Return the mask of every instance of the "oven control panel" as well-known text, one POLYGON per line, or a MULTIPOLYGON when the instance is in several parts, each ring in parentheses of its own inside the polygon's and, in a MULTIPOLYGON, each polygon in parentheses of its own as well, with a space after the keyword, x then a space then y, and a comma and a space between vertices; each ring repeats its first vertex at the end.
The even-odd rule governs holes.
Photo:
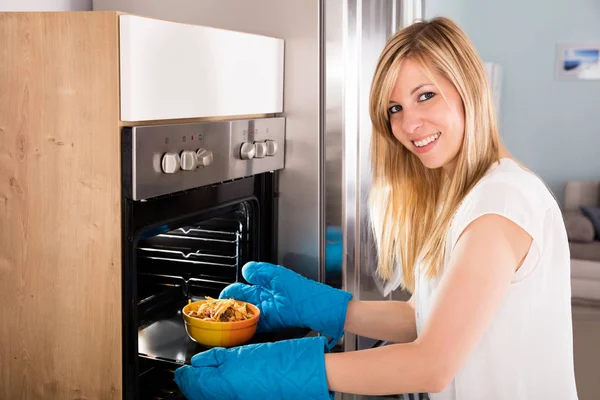
POLYGON ((131 182, 125 182, 126 195, 134 200, 142 200, 194 188, 284 168, 285 124, 285 117, 266 118, 167 125, 140 126, 123 129, 123 146, 124 168, 130 168, 131 182))

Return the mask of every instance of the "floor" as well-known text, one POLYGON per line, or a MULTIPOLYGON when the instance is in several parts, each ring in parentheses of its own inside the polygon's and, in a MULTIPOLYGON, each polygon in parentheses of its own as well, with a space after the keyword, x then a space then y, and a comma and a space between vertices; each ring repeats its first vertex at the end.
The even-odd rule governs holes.
POLYGON ((580 302, 576 302, 573 306, 574 357, 575 361, 575 370, 579 400, 596 400, 600 399, 600 304, 591 305, 580 302))

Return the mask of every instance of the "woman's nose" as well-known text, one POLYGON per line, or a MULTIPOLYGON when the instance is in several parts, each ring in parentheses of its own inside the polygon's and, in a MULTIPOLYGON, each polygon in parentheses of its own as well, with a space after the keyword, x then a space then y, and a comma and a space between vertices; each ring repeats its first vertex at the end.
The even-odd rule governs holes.
POLYGON ((417 132, 418 129, 423 126, 423 118, 417 110, 409 110, 405 109, 402 116, 403 118, 402 124, 402 128, 405 133, 410 134, 417 132))

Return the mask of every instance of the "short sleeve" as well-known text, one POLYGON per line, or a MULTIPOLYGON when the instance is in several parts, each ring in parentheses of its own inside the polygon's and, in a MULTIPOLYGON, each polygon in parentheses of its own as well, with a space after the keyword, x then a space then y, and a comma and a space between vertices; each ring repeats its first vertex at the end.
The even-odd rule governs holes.
POLYGON ((532 237, 533 242, 523 263, 515 275, 515 280, 522 279, 530 274, 536 267, 539 261, 544 244, 544 224, 547 208, 537 192, 535 186, 529 187, 504 181, 492 181, 475 187, 459 208, 452 223, 451 234, 451 250, 455 246, 463 231, 474 221, 480 217, 489 214, 496 214, 510 220, 527 232, 532 237))

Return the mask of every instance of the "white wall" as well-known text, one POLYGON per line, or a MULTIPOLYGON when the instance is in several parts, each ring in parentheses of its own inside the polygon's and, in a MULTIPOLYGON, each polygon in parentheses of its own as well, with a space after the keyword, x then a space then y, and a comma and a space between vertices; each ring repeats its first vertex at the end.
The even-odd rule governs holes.
POLYGON ((473 40, 483 60, 497 62, 503 66, 501 129, 508 151, 542 177, 561 202, 566 181, 570 179, 600 179, 600 80, 590 81, 567 81, 557 79, 555 73, 556 44, 563 42, 600 42, 600 0, 549 1, 545 0, 431 0, 426 3, 426 19, 438 15, 445 15, 456 20, 473 40))
POLYGON ((92 9, 92 0, 0 0, 0 11, 84 11, 92 9))

